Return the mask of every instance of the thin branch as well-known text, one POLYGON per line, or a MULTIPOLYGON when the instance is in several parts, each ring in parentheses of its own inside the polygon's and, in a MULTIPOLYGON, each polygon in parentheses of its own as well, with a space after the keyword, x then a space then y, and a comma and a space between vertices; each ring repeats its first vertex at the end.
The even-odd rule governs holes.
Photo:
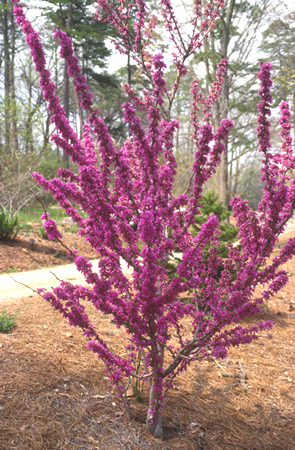
POLYGON ((37 291, 31 287, 27 285, 26 284, 14 279, 9 273, 8 275, 12 280, 21 285, 22 285, 27 288, 34 292, 36 294, 43 298, 43 296, 37 291))

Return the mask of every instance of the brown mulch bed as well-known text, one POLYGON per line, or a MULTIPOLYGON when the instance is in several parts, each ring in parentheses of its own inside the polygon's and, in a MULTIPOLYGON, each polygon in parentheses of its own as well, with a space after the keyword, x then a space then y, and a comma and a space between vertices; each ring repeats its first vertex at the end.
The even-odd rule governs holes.
MULTIPOLYGON (((231 350, 227 360, 221 361, 212 360, 193 364, 183 376, 177 380, 175 388, 167 396, 164 414, 165 440, 159 443, 144 432, 144 422, 147 404, 146 394, 141 405, 130 399, 132 422, 127 423, 121 406, 106 375, 104 366, 96 357, 85 349, 85 339, 78 330, 69 327, 63 318, 41 299, 37 298, 30 299, 26 302, 15 302, 4 307, 10 312, 17 312, 17 328, 9 334, 0 334, 0 449, 107 449, 112 448, 145 449, 226 449, 235 448, 250 449, 293 449, 295 440, 294 422, 295 418, 295 318, 291 310, 287 291, 277 296, 261 314, 260 319, 272 319, 275 323, 273 329, 262 334, 259 340, 247 346, 231 350)), ((93 311, 92 317, 97 319, 102 336, 110 342, 112 347, 123 353, 124 331, 118 329, 106 318, 93 311)))
MULTIPOLYGON (((15 272, 33 270, 42 268, 71 263, 72 259, 69 257, 68 252, 58 241, 50 241, 41 238, 38 231, 39 224, 32 224, 32 230, 26 234, 20 232, 15 240, 4 242, 0 240, 0 273, 15 272)), ((76 249, 81 254, 91 259, 97 258, 97 254, 83 238, 74 233, 66 231, 60 226, 63 237, 63 242, 69 250, 76 249)))
MULTIPOLYGON (((178 449, 294 449, 295 435, 295 280, 295 259, 286 265, 291 282, 263 308, 260 316, 247 321, 254 323, 260 320, 273 320, 273 330, 261 333, 260 339, 246 346, 231 349, 227 359, 220 361, 212 360, 192 364, 188 371, 177 379, 175 388, 167 394, 163 418, 165 429, 164 441, 158 441, 144 433, 144 424, 148 398, 145 392, 141 405, 130 397, 131 413, 131 423, 127 422, 119 401, 106 375, 104 366, 94 355, 85 349, 86 340, 77 329, 70 328, 65 320, 42 299, 34 297, 24 301, 13 301, 9 304, 0 304, 0 311, 4 309, 17 313, 17 327, 9 334, 0 334, 0 449, 40 450, 45 449, 178 449)), ((91 318, 97 323, 102 337, 110 342, 112 348, 124 354, 125 330, 118 330, 110 319, 90 309, 91 318)))

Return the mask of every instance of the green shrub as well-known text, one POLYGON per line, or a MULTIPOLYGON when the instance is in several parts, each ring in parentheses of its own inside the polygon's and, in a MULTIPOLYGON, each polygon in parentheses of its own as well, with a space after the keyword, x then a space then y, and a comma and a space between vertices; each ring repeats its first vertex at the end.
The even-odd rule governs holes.
MULTIPOLYGON (((219 246, 217 250, 220 257, 224 259, 228 256, 229 249, 228 251, 227 245, 237 241, 239 229, 227 222, 227 220, 231 213, 224 207, 223 203, 219 201, 218 195, 211 188, 203 195, 202 202, 202 206, 200 209, 200 214, 195 216, 196 223, 189 228, 193 236, 196 236, 200 231, 203 224, 207 222, 209 216, 213 214, 216 215, 219 221, 220 239, 219 246)), ((182 255, 177 255, 180 249, 176 249, 176 254, 174 254, 174 258, 167 263, 166 267, 168 268, 170 277, 175 276, 177 272, 177 266, 182 260, 182 255)), ((203 256, 205 265, 207 264, 209 256, 210 245, 208 244, 204 249, 203 256)), ((219 268, 219 272, 218 276, 220 276, 223 269, 223 264, 219 268)), ((233 272, 233 278, 235 275, 233 272)))
POLYGON ((65 233, 66 232, 77 234, 77 233, 79 230, 79 228, 77 224, 74 224, 65 228, 64 229, 65 233))
POLYGON ((47 233, 44 228, 45 227, 41 226, 39 228, 39 232, 42 239, 47 240, 49 239, 47 233))
MULTIPOLYGON (((44 212, 44 211, 43 207, 39 206, 32 205, 28 207, 27 206, 22 208, 18 214, 21 221, 25 222, 36 223, 40 222, 40 217, 44 212)), ((60 207, 58 206, 52 206, 45 209, 50 214, 50 218, 58 222, 62 220, 66 215, 65 211, 60 207)))
MULTIPOLYGON (((231 212, 224 207, 223 203, 219 201, 218 195, 210 188, 204 195, 202 201, 202 207, 200 210, 201 214, 196 216, 196 224, 192 225, 191 229, 193 236, 197 235, 201 229, 201 225, 207 222, 209 215, 213 214, 217 216, 220 226, 220 245, 218 249, 218 253, 220 257, 225 258, 228 256, 228 250, 226 246, 231 243, 234 243, 237 239, 239 229, 227 222, 228 217, 230 216, 231 212)), ((209 250, 210 246, 205 247, 205 260, 207 260, 209 255, 209 250)))
POLYGON ((33 228, 32 229, 32 225, 26 222, 25 223, 21 223, 20 227, 20 231, 24 232, 22 233, 27 233, 27 234, 31 232, 33 228))
POLYGON ((14 314, 7 314, 7 310, 3 310, 1 314, 0 312, 0 332, 5 333, 9 333, 16 325, 16 318, 14 314))
POLYGON ((9 213, 4 208, 0 207, 0 241, 6 241, 15 239, 20 229, 19 221, 17 216, 11 217, 9 213))

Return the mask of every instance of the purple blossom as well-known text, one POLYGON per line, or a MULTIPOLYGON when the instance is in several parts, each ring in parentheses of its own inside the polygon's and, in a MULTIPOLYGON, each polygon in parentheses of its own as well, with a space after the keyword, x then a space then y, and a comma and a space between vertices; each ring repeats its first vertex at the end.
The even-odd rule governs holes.
POLYGON ((55 221, 52 219, 49 219, 45 220, 43 225, 46 232, 50 240, 58 239, 62 239, 62 237, 61 233, 57 229, 55 221))
POLYGON ((40 220, 44 220, 49 219, 49 213, 45 212, 41 215, 40 220))

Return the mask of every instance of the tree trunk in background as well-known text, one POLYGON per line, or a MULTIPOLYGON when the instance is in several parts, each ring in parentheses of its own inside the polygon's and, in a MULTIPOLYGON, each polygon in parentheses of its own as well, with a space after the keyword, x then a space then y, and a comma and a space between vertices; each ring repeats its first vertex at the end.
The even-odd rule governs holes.
MULTIPOLYGON (((132 79, 131 66, 130 50, 128 50, 127 59, 127 81, 131 88, 132 79)), ((130 124, 128 124, 128 133, 130 137, 130 124)))
POLYGON ((50 123, 51 125, 50 119, 50 115, 48 115, 43 128, 43 139, 42 152, 45 152, 47 149, 49 145, 50 139, 49 141, 50 133, 50 123))
POLYGON ((128 79, 128 83, 131 87, 132 80, 131 61, 130 55, 130 51, 128 51, 127 62, 127 69, 128 79))
POLYGON ((78 93, 75 91, 74 91, 76 103, 77 108, 78 112, 79 120, 79 138, 82 139, 83 135, 83 122, 84 124, 83 117, 83 111, 80 104, 80 99, 78 93))
POLYGON ((11 136, 10 140, 11 144, 11 149, 12 153, 16 153, 18 149, 18 141, 17 118, 16 98, 15 93, 15 78, 14 74, 15 64, 15 22, 12 10, 10 14, 11 26, 11 51, 10 72, 9 76, 10 78, 10 99, 11 121, 11 136))
MULTIPOLYGON (((63 101, 63 105, 65 112, 66 117, 69 119, 69 76, 67 72, 67 64, 65 61, 64 66, 64 86, 63 101)), ((69 168, 69 156, 63 149, 63 161, 66 168, 69 168)))
MULTIPOLYGON (((58 45, 56 41, 56 39, 54 45, 55 45, 54 60, 54 81, 56 86, 58 86, 58 72, 59 74, 58 67, 58 56, 59 54, 58 49, 58 45)), ((49 142, 49 130, 50 116, 48 116, 46 122, 45 132, 44 135, 45 137, 43 143, 43 149, 46 149, 47 145, 49 142)), ((56 156, 59 163, 61 162, 61 155, 62 157, 60 150, 58 146, 56 146, 56 156)))
POLYGON ((10 66, 9 43, 8 16, 9 16, 8 11, 8 0, 3 0, 3 18, 2 27, 3 31, 4 51, 4 96, 5 118, 5 150, 9 155, 11 150, 10 147, 10 66))
POLYGON ((32 127, 32 66, 33 65, 29 64, 28 83, 28 106, 27 110, 26 131, 25 135, 26 139, 25 146, 26 150, 26 154, 32 152, 33 148, 32 135, 33 132, 32 127))
MULTIPOLYGON (((216 171, 215 182, 215 187, 221 201, 223 202, 227 209, 229 209, 229 203, 230 199, 228 181, 228 140, 225 143, 225 150, 221 157, 221 163, 216 171)), ((221 31, 220 54, 222 59, 228 57, 228 49, 230 37, 230 29, 234 7, 235 7, 235 0, 227 0, 225 6, 225 15, 221 16, 222 27, 221 31)), ((229 86, 228 70, 224 75, 224 81, 221 93, 217 102, 217 108, 215 130, 219 125, 221 120, 228 117, 229 86)))
MULTIPOLYGON (((70 104, 70 79, 67 70, 67 64, 65 61, 64 66, 64 87, 63 104, 66 116, 69 120, 70 104)), ((72 7, 71 3, 68 4, 69 10, 69 14, 67 18, 67 23, 66 25, 68 29, 70 29, 72 25, 72 20, 71 15, 72 7)), ((63 161, 66 168, 69 168, 69 154, 68 156, 64 150, 63 153, 63 161)))
MULTIPOLYGON (((77 110, 79 119, 79 128, 77 124, 77 133, 79 134, 79 138, 82 139, 84 130, 83 126, 84 122, 84 118, 83 111, 80 104, 80 98, 75 89, 74 93, 77 110)), ((82 47, 82 54, 78 55, 78 47, 74 45, 74 51, 76 55, 79 56, 80 63, 81 65, 83 75, 84 73, 84 47, 82 47)))

